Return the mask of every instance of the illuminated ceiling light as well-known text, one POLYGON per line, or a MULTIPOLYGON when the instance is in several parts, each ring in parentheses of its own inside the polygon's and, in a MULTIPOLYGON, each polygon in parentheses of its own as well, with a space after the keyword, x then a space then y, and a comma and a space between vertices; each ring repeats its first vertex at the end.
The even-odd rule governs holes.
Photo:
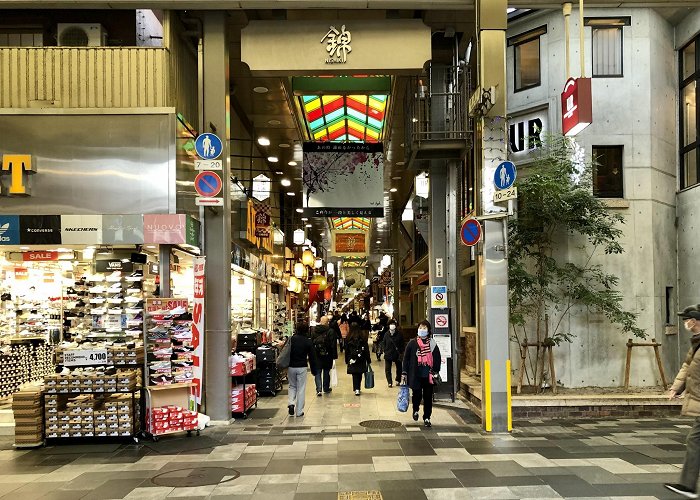
POLYGON ((395 176, 390 179, 395 180, 400 180, 403 178, 399 176, 395 176))
POLYGON ((380 244, 381 242, 381 240, 376 240, 376 244, 380 244))
POLYGON ((267 87, 261 86, 257 86, 253 88, 253 90, 254 92, 262 94, 269 92, 269 90, 267 87))
POLYGON ((403 161, 397 161, 399 162, 395 162, 396 167, 397 166, 401 166, 405 165, 405 162, 403 161))
POLYGON ((303 208, 297 208, 296 211, 298 213, 303 213, 303 208))
POLYGON ((264 137, 259 137, 257 141, 259 145, 264 146, 268 146, 270 145, 270 141, 268 138, 264 137))
POLYGON ((396 188, 391 188, 389 191, 392 193, 394 193, 398 191, 398 189, 396 188))
POLYGON ((319 258, 318 257, 315 261, 314 266, 315 269, 320 269, 323 265, 323 260, 319 258))
POLYGON ((280 120, 272 119, 270 121, 269 119, 267 123, 270 125, 276 126, 281 124, 280 120))
POLYGON ((312 224, 306 224, 305 227, 310 228, 312 227, 312 224))
POLYGON ((392 264, 391 263, 392 260, 390 255, 384 255, 382 258, 381 262, 383 267, 388 267, 392 264))
POLYGON ((282 186, 287 187, 291 186, 291 181, 287 179, 283 179, 280 181, 282 186))
POLYGON ((301 220, 304 221, 308 221, 308 218, 306 217, 302 217, 301 220))
POLYGON ((291 146, 287 143, 280 143, 278 146, 281 148, 288 148, 291 146))
POLYGON ((289 161, 288 164, 290 166, 297 166, 297 162, 295 161, 289 161))
POLYGON ((276 157, 274 156, 270 156, 266 159, 270 162, 272 163, 276 163, 280 160, 276 157))
POLYGON ((285 173, 282 171, 276 171, 275 173, 278 175, 282 175, 285 173))
POLYGON ((295 193, 293 192, 287 192, 287 195, 290 196, 295 196, 295 193))

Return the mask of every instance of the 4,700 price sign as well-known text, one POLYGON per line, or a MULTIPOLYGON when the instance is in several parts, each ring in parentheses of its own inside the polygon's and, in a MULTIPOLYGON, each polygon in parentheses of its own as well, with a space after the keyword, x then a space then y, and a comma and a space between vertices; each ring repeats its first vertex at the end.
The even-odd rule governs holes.
POLYGON ((63 356, 63 366, 103 365, 109 364, 108 363, 107 349, 93 349, 91 350, 72 350, 64 351, 63 356))

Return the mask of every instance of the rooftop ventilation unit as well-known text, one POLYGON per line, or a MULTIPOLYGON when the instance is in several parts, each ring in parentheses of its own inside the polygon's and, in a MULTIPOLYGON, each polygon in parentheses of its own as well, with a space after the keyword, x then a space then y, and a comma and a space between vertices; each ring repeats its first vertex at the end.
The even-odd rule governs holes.
POLYGON ((72 24, 66 23, 57 24, 57 34, 58 46, 82 47, 93 46, 102 46, 106 45, 107 33, 101 24, 87 23, 76 23, 72 24))

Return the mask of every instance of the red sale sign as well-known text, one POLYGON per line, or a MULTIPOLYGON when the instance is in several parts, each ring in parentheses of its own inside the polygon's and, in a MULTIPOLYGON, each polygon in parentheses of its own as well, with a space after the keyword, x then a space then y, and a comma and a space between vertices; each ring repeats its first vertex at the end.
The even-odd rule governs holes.
POLYGON ((203 381, 204 349, 204 317, 205 275, 205 257, 196 257, 194 260, 194 294, 193 311, 192 334, 192 346, 194 347, 193 360, 193 380, 195 397, 197 404, 201 404, 202 387, 203 381))
POLYGON ((561 95, 562 117, 562 124, 563 134, 567 136, 575 136, 592 123, 592 104, 591 79, 587 78, 579 78, 577 79, 569 78, 564 87, 564 91, 561 95))

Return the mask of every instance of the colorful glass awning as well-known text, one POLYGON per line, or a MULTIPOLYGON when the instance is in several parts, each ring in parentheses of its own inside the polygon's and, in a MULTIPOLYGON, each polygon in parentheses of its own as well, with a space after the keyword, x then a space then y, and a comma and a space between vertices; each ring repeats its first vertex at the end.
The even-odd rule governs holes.
POLYGON ((370 218, 354 217, 336 217, 332 219, 333 229, 340 230, 351 230, 353 229, 367 231, 370 229, 370 218))
POLYGON ((299 97, 304 114, 306 125, 310 136, 313 141, 334 141, 339 142, 348 141, 371 142, 379 142, 383 140, 385 117, 389 95, 304 95, 299 97))

